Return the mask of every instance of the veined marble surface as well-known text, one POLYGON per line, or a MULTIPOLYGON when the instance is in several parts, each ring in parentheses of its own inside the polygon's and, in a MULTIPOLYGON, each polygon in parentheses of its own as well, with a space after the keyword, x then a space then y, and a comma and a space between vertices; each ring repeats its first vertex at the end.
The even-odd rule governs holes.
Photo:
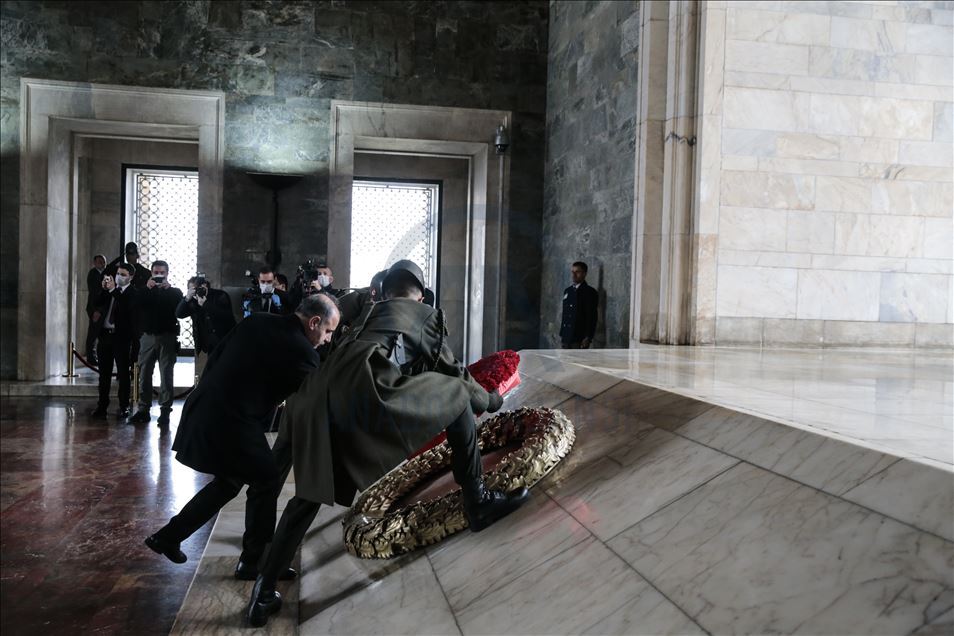
MULTIPOLYGON (((275 633, 328 634, 797 634, 950 633, 954 626, 954 531, 951 527, 951 473, 793 428, 691 400, 559 360, 562 351, 523 355, 524 382, 505 398, 504 409, 550 405, 571 418, 578 434, 572 451, 533 491, 529 504, 478 535, 465 531, 428 548, 390 560, 360 560, 347 553, 342 543, 341 507, 322 509, 301 550, 301 581, 288 590, 294 602, 275 619, 275 633)), ((239 625, 240 601, 252 584, 236 585, 228 568, 237 556, 244 498, 235 499, 221 514, 176 628, 179 633, 203 630, 230 632, 239 625)), ((588 352, 595 358, 612 352, 588 352)))
POLYGON ((631 350, 553 350, 525 351, 523 368, 536 377, 545 376, 559 386, 591 398, 607 387, 605 379, 581 381, 580 366, 608 376, 629 380, 799 428, 814 429, 836 439, 954 471, 954 353, 943 351, 859 349, 768 349, 725 347, 687 347, 643 345, 631 350), (574 383, 586 384, 575 389, 574 383))

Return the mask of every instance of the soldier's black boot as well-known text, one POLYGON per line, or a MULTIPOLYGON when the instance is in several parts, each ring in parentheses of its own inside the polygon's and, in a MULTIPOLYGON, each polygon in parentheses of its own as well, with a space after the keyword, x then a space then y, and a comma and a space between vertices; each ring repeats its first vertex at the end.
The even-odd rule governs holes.
POLYGON ((253 627, 261 627, 267 624, 269 616, 279 611, 282 605, 281 595, 273 589, 264 589, 264 579, 260 575, 256 580, 246 612, 246 618, 247 624, 253 627))
POLYGON ((482 479, 471 487, 463 489, 464 510, 472 532, 478 532, 522 506, 529 498, 529 490, 525 487, 517 488, 506 493, 487 489, 482 479))

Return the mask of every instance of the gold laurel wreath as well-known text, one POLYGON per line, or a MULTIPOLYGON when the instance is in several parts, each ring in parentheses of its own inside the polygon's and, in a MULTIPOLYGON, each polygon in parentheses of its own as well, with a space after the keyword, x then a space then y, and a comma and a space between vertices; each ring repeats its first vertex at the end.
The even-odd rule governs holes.
MULTIPOLYGON (((361 494, 344 520, 344 544, 350 553, 360 558, 390 558, 436 542, 469 526, 464 514, 459 489, 428 501, 421 501, 396 509, 392 509, 396 502, 428 478, 450 466, 451 450, 445 441, 403 464, 380 479, 361 494)), ((490 489, 506 491, 523 486, 532 487, 565 457, 575 441, 575 430, 569 419, 558 410, 546 408, 523 408, 496 415, 478 427, 478 446, 485 453, 519 441, 521 446, 505 455, 492 470, 484 474, 485 483, 490 489)))

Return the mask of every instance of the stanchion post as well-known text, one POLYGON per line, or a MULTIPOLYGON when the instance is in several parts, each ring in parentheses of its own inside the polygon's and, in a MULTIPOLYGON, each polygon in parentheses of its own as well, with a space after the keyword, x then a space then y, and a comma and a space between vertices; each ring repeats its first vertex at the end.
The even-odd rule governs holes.
POLYGON ((140 384, 139 379, 140 370, 138 362, 134 362, 132 369, 132 394, 131 401, 134 405, 139 403, 140 384))
POLYGON ((68 351, 67 368, 65 373, 60 377, 73 378, 79 377, 77 373, 75 373, 74 356, 74 342, 70 341, 68 345, 68 351))

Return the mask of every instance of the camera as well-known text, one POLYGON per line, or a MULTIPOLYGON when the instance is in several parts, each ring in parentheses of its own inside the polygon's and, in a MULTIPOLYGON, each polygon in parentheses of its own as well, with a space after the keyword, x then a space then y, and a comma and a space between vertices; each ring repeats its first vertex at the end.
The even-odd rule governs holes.
POLYGON ((507 150, 510 144, 510 140, 509 135, 504 125, 500 125, 495 133, 494 144, 497 155, 504 154, 507 150))
POLYGON ((302 296, 310 295, 318 291, 311 285, 318 278, 320 265, 316 263, 313 260, 309 259, 298 266, 296 277, 293 285, 301 292, 302 296))
POLYGON ((166 277, 164 276, 153 276, 152 279, 157 285, 160 285, 165 282, 166 277))
POLYGON ((206 297, 209 285, 208 281, 202 273, 198 273, 195 277, 194 281, 195 295, 198 297, 206 297))

